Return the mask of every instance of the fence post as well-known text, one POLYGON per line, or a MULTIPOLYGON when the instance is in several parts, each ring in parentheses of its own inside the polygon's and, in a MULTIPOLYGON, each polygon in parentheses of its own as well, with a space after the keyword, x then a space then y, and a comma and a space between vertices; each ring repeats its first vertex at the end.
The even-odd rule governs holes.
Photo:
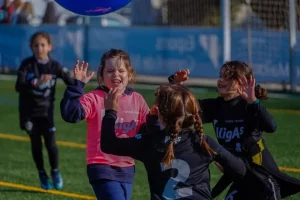
POLYGON ((248 15, 247 23, 247 47, 248 53, 247 51, 248 55, 248 65, 252 66, 252 19, 251 17, 252 15, 251 0, 246 0, 247 10, 247 17, 248 15))
POLYGON ((90 40, 89 35, 90 21, 90 17, 85 16, 84 19, 83 27, 84 35, 84 47, 83 58, 86 63, 88 62, 88 63, 90 62, 89 53, 89 44, 90 40))
POLYGON ((221 0, 221 21, 223 37, 223 58, 224 58, 223 62, 226 62, 231 60, 231 24, 230 26, 231 17, 230 0, 221 0))
POLYGON ((295 63, 295 47, 297 43, 296 32, 297 34, 296 17, 296 9, 295 0, 289 0, 289 31, 290 53, 290 58, 289 62, 290 72, 290 78, 291 92, 296 92, 296 79, 297 75, 295 63))

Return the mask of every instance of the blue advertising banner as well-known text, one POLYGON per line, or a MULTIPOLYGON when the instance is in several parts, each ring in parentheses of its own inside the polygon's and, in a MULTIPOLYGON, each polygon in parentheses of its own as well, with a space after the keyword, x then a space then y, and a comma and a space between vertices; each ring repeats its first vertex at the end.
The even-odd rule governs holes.
MULTIPOLYGON (((29 44, 29 38, 35 31, 40 30, 46 31, 52 35, 54 48, 51 54, 54 58, 61 62, 65 67, 72 68, 77 59, 88 61, 91 69, 97 70, 100 63, 101 55, 111 48, 118 48, 123 49, 129 53, 132 63, 138 74, 161 76, 167 76, 179 69, 190 68, 192 77, 217 78, 223 61, 222 44, 222 30, 219 28, 153 28, 134 27, 126 28, 112 28, 69 26, 65 27, 50 26, 46 26, 35 28, 23 26, 0 26, 0 66, 5 66, 16 69, 24 58, 31 55, 29 44)), ((232 59, 246 62, 250 62, 255 74, 257 82, 289 82, 289 35, 287 31, 251 31, 251 33, 244 31, 232 30, 232 59)), ((300 56, 295 56, 296 68, 297 84, 300 84, 300 56)), ((300 45, 297 45, 295 49, 296 55, 300 54, 300 45)))
POLYGON ((85 52, 84 45, 85 40, 84 37, 84 28, 76 26, 64 27, 51 26, 47 26, 35 28, 27 26, 0 26, 0 67, 7 67, 17 69, 21 63, 23 59, 27 57, 32 55, 30 47, 30 37, 37 31, 45 31, 51 35, 53 46, 53 50, 50 55, 55 59, 59 61, 65 66, 71 69, 77 59, 83 60, 84 50, 85 52))

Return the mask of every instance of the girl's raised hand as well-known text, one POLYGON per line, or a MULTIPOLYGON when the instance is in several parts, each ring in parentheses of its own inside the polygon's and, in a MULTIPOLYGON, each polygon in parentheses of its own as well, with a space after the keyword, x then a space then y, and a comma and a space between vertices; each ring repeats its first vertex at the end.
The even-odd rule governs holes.
POLYGON ((83 60, 80 64, 78 59, 76 63, 76 64, 73 70, 74 74, 74 78, 82 82, 86 83, 93 77, 94 73, 95 72, 92 72, 87 75, 88 63, 85 63, 85 65, 83 60))
POLYGON ((158 115, 158 107, 155 105, 150 109, 149 114, 152 115, 158 115))
POLYGON ((242 98, 246 100, 247 102, 251 104, 252 103, 256 100, 255 91, 255 79, 251 76, 248 81, 247 79, 244 75, 244 77, 238 81, 239 83, 238 93, 240 94, 242 98))
POLYGON ((174 79, 176 83, 183 84, 184 81, 188 80, 188 76, 190 73, 189 69, 185 69, 183 70, 177 71, 174 75, 174 79))

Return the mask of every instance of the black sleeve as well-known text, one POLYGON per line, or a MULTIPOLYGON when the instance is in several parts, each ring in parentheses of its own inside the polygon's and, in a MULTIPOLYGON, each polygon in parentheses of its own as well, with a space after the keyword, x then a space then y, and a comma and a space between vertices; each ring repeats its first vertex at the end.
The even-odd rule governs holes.
POLYGON ((209 136, 206 136, 206 140, 209 145, 216 153, 216 154, 213 159, 217 162, 222 166, 224 170, 224 174, 225 174, 231 177, 232 180, 237 180, 241 178, 245 175, 246 171, 246 169, 245 165, 243 161, 237 157, 233 155, 225 149, 209 136))
MULTIPOLYGON (((217 100, 215 99, 205 99, 201 100, 198 100, 200 105, 201 112, 200 115, 203 123, 211 123, 213 121, 214 113, 216 105, 217 100)), ((168 78, 169 83, 175 83, 174 74, 170 76, 168 78)))
POLYGON ((102 120, 101 136, 100 143, 101 150, 105 153, 118 155, 121 156, 129 156, 133 158, 141 161, 144 155, 144 150, 148 148, 149 138, 147 140, 147 135, 144 134, 142 128, 140 129, 140 133, 134 137, 130 138, 119 138, 116 136, 115 129, 115 124, 117 117, 117 112, 113 110, 106 110, 105 115, 102 120))
POLYGON ((250 116, 250 118, 254 119, 258 122, 259 130, 262 131, 269 133, 272 133, 276 131, 277 127, 277 125, 273 117, 272 116, 262 104, 258 101, 257 101, 252 104, 248 104, 247 107, 247 112, 250 116))
POLYGON ((29 90, 35 88, 34 84, 34 80, 38 78, 36 77, 28 77, 27 70, 27 66, 26 62, 23 61, 17 72, 17 79, 15 87, 15 89, 17 92, 29 90))
POLYGON ((157 115, 153 115, 147 114, 146 117, 146 122, 141 125, 140 129, 140 133, 144 135, 150 135, 158 132, 161 131, 161 127, 160 124, 158 120, 158 116, 157 115))
POLYGON ((175 83, 174 74, 172 74, 172 75, 168 77, 169 84, 170 83, 175 83))
POLYGON ((201 110, 200 115, 203 123, 212 123, 213 121, 214 116, 216 111, 217 103, 217 99, 202 99, 204 100, 199 100, 200 108, 201 110))
POLYGON ((62 79, 66 85, 72 85, 74 83, 74 79, 72 78, 71 74, 67 68, 65 68, 58 63, 57 62, 56 72, 55 72, 57 77, 62 79))
POLYGON ((84 90, 83 89, 85 84, 79 80, 75 80, 73 85, 68 85, 65 91, 64 96, 60 103, 60 107, 61 115, 64 120, 65 121, 71 123, 76 123, 84 119, 85 119, 86 114, 84 109, 80 102, 80 97, 84 94, 84 90))
POLYGON ((233 181, 230 176, 224 174, 218 181, 211 191, 211 195, 213 199, 214 198, 220 195, 233 181))

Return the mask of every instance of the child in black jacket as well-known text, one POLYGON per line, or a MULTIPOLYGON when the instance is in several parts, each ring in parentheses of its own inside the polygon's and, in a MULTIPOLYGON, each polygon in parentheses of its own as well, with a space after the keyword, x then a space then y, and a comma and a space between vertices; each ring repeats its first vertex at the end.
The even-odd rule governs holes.
POLYGON ((167 84, 159 87, 156 94, 157 115, 152 109, 147 117, 147 122, 140 128, 140 134, 133 138, 117 138, 115 132, 115 123, 117 119, 116 111, 118 110, 119 102, 119 98, 118 91, 114 89, 110 91, 105 103, 106 112, 102 122, 101 137, 101 147, 104 152, 117 155, 130 156, 144 163, 147 172, 151 195, 151 200, 176 199, 205 200, 211 200, 209 163, 216 161, 222 165, 224 169, 235 181, 244 176, 246 170, 245 166, 241 160, 231 154, 211 138, 204 135, 202 124, 199 114, 200 109, 197 101, 193 95, 185 86, 179 85, 167 84))
POLYGON ((55 90, 56 82, 57 78, 61 78, 67 84, 73 84, 73 79, 67 69, 62 67, 59 63, 51 58, 49 54, 52 49, 52 45, 50 37, 46 32, 37 32, 31 37, 30 44, 31 49, 34 55, 31 57, 24 59, 18 71, 16 86, 16 90, 19 94, 19 110, 20 128, 29 134, 31 142, 31 149, 34 161, 38 170, 41 187, 47 190, 52 188, 51 187, 50 181, 44 167, 42 149, 42 141, 41 136, 43 136, 48 153, 51 167, 51 175, 55 189, 62 189, 63 185, 63 180, 58 168, 58 151, 55 138, 54 112, 55 90))

